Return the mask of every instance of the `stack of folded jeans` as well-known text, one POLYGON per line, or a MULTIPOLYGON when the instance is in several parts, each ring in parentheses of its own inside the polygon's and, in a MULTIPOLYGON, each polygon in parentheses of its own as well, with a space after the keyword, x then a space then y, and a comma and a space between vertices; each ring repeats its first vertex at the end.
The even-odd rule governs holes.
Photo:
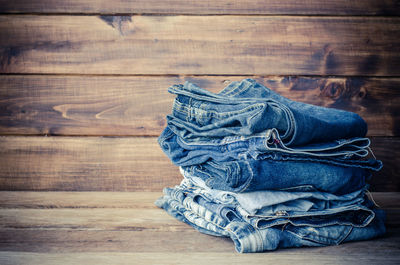
POLYGON ((370 140, 366 138, 367 126, 364 120, 355 113, 292 101, 280 95, 250 78, 231 83, 216 95, 189 82, 171 86, 168 91, 176 95, 171 115, 167 115, 167 125, 158 139, 162 149, 175 165, 179 166, 184 179, 178 186, 164 189, 164 195, 156 201, 157 205, 179 220, 189 224, 200 232, 216 236, 231 237, 238 252, 259 252, 289 247, 338 245, 343 242, 368 239, 385 234, 384 211, 376 208, 367 195, 368 182, 372 172, 382 169, 382 162, 371 158, 370 140))

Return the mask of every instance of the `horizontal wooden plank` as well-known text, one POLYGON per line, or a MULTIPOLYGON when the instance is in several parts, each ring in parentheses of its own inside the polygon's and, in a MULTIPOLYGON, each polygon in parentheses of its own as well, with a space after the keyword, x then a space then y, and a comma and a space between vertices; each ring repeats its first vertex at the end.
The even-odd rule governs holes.
MULTIPOLYGON (((4 228, 0 229, 0 251, 19 251, 42 252, 83 252, 87 251, 100 252, 104 251, 113 252, 170 252, 174 253, 185 252, 198 252, 233 253, 235 252, 233 244, 230 239, 211 236, 200 233, 187 225, 181 224, 188 229, 176 231, 148 230, 139 229, 126 231, 118 230, 47 229, 49 228, 37 229, 22 228, 16 229, 12 229, 4 228), (204 246, 209 246, 205 250, 204 246)), ((310 249, 306 250, 308 254, 328 254, 330 250, 340 254, 352 254, 356 248, 369 250, 380 249, 385 252, 389 249, 395 249, 400 239, 400 228, 389 228, 385 237, 368 241, 347 243, 343 245, 316 250, 317 249, 310 249)), ((301 254, 294 250, 288 254, 301 254)), ((173 223, 180 224, 176 219, 173 223)))
POLYGON ((154 205, 153 209, 119 209, 102 208, 82 209, 82 208, 68 209, 2 209, 0 215, 2 221, 0 225, 1 228, 18 228, 47 229, 78 229, 101 230, 138 230, 177 231, 188 229, 191 227, 182 225, 168 215, 158 209, 154 205))
MULTIPOLYGON (((103 192, 28 192, 4 192, 0 193, 1 202, 0 207, 0 229, 63 229, 93 230, 140 231, 150 230, 155 231, 167 231, 174 232, 191 230, 190 226, 177 222, 154 205, 154 201, 161 196, 161 192, 131 192, 127 193, 103 192), (30 204, 28 199, 32 199, 30 204)), ((387 211, 387 226, 396 227, 400 226, 400 193, 391 193, 390 199, 396 203, 392 204, 380 199, 380 193, 373 193, 374 200, 379 206, 387 211)))
MULTIPOLYGON (((218 92, 232 81, 240 81, 247 76, 132 76, 116 77, 94 76, 49 76, 31 75, 25 76, 12 75, 8 76, 0 76, 0 134, 28 135, 33 134, 64 135, 149 135, 158 136, 166 125, 165 116, 170 113, 174 96, 167 92, 167 88, 172 85, 189 81, 214 92, 218 92)), ((328 107, 343 109, 358 113, 367 121, 369 129, 368 136, 400 136, 400 118, 397 114, 400 110, 400 78, 377 78, 345 77, 341 78, 303 77, 253 76, 254 79, 284 96, 297 101, 328 107)))
POLYGON ((312 17, 280 16, 109 16, 64 16, 4 15, 0 18, 0 73, 59 73, 92 74, 247 74, 274 75, 347 75, 398 76, 400 72, 400 19, 393 17, 312 17))
MULTIPOLYGON (((0 190, 66 191, 161 191, 163 187, 177 185, 182 178, 177 167, 173 165, 157 144, 156 138, 152 137, 42 137, 2 136, 0 142, 0 190)), ((371 191, 400 191, 399 165, 400 138, 386 137, 373 137, 372 142, 372 148, 376 156, 385 163, 383 170, 375 174, 371 181, 371 191)))
MULTIPOLYGON (((147 207, 161 194, 157 192, 140 192, 126 193, 104 192, 0 192, 1 201, 11 202, 1 205, 0 216, 0 251, 62 252, 104 251, 115 252, 201 252, 205 251, 216 252, 233 252, 233 245, 230 240, 204 235, 196 231, 191 227, 176 220, 163 211, 155 206, 147 207), (209 250, 204 249, 204 245, 210 246, 209 250), (132 205, 128 205, 128 199, 132 201, 132 205), (127 200, 121 204, 121 198, 127 200), (30 205, 28 199, 33 199, 30 205), (70 207, 75 204, 76 208, 70 207)), ((388 218, 387 225, 390 227, 385 237, 366 242, 357 242, 336 247, 319 249, 309 249, 309 254, 327 254, 331 251, 339 251, 349 255, 353 252, 351 248, 363 247, 368 249, 393 247, 400 238, 399 221, 400 211, 398 207, 400 202, 398 193, 392 193, 389 198, 397 204, 389 207, 380 198, 385 195, 381 193, 374 193, 375 198, 387 212, 388 218)), ((289 255, 296 255, 297 250, 289 250, 289 255)))
MULTIPOLYGON (((142 192, 138 191, 134 192, 39 192, 35 191, 31 192, 23 191, 0 191, 0 209, 22 209, 26 208, 33 209, 47 209, 70 208, 116 208, 123 209, 128 208, 147 209, 151 209, 155 208, 154 201, 162 195, 162 192, 142 192)), ((385 209, 400 209, 400 192, 374 192, 369 194, 378 205, 385 209)))
MULTIPOLYGON (((205 245, 212 247, 207 251, 219 253, 224 252, 231 253, 235 252, 233 243, 230 239, 211 236, 200 233, 187 225, 181 224, 176 220, 172 220, 175 224, 187 227, 187 230, 171 231, 164 231, 147 229, 125 230, 101 230, 61 229, 0 229, 0 251, 19 251, 42 252, 82 252, 86 251, 97 252, 151 252, 155 253, 160 252, 168 252, 175 253, 193 251, 201 252, 205 245)), ((400 237, 400 229, 399 231, 397 236, 400 237)))
MULTIPOLYGON (((400 259, 395 248, 389 254, 385 248, 371 249, 367 253, 365 248, 357 249, 350 255, 340 255, 342 251, 335 251, 330 253, 322 254, 315 253, 307 255, 311 250, 311 248, 303 248, 297 250, 295 254, 290 255, 287 250, 273 253, 259 253, 248 255, 242 255, 235 253, 214 253, 207 251, 195 253, 188 252, 176 253, 167 252, 159 253, 111 253, 103 252, 99 253, 95 252, 83 253, 42 253, 20 252, 0 252, 0 262, 5 265, 26 264, 34 265, 73 264, 115 264, 115 265, 136 263, 145 264, 174 264, 178 265, 197 264, 201 265, 206 264, 236 265, 245 264, 266 264, 266 262, 279 265, 292 263, 309 265, 320 264, 346 264, 350 265, 369 264, 373 265, 390 264, 398 264, 400 259), (356 254, 361 252, 363 254, 356 254)), ((208 244, 202 247, 208 250, 208 244)))
POLYGON ((162 152, 157 143, 155 138, 106 138, 91 137, 87 138, 75 137, 1 137, 0 142, 0 185, 2 190, 48 190, 71 191, 77 190, 96 191, 160 191, 166 186, 179 183, 181 178, 178 168, 173 165, 162 152))
MULTIPOLYGON (((156 231, 163 231, 178 232, 193 229, 183 223, 179 223, 171 217, 158 209, 114 209, 106 208, 84 209, 76 208, 74 209, 2 209, 0 214, 1 220, 0 228, 27 229, 57 229, 55 230, 76 229, 92 230, 141 231, 147 230, 156 231)), ((400 209, 389 209, 387 212, 387 219, 386 224, 391 227, 398 227, 400 223, 400 209)))
MULTIPOLYGON (((12 191, 0 191, 0 209, 9 209, 14 208, 18 209, 23 208, 37 209, 72 208, 119 208, 123 209, 127 208, 152 209, 155 207, 154 202, 158 197, 162 196, 162 192, 142 192, 138 191, 134 192, 44 192, 12 191)), ((393 200, 397 195, 398 193, 386 192, 373 193, 374 200, 379 204, 382 204, 390 208, 400 208, 400 201, 393 200)))
POLYGON ((214 1, 209 0, 203 1, 169 0, 160 1, 152 0, 117 0, 112 2, 105 0, 43 0, 39 1, 19 0, 15 0, 11 2, 6 0, 0 0, 0 13, 83 13, 87 14, 96 13, 136 13, 144 14, 148 13, 169 14, 171 13, 176 14, 281 14, 334 15, 400 15, 400 10, 399 3, 394 0, 377 1, 371 0, 359 0, 349 1, 343 0, 327 1, 323 2, 316 0, 301 1, 291 0, 268 0, 262 1, 252 0, 230 1, 226 0, 214 1))
POLYGON ((342 245, 322 248, 310 248, 286 249, 263 254, 241 255, 235 253, 232 240, 210 236, 199 233, 191 227, 176 220, 160 209, 153 206, 149 208, 149 203, 153 202, 160 194, 159 192, 140 192, 126 193, 104 192, 0 192, 0 264, 67 264, 71 262, 75 264, 99 262, 112 259, 112 264, 119 264, 119 256, 123 256, 121 263, 138 261, 142 264, 163 264, 167 263, 180 264, 202 264, 206 261, 222 264, 240 264, 238 262, 256 264, 264 262, 266 257, 277 264, 284 264, 295 259, 297 263, 311 264, 310 259, 316 264, 344 262, 349 265, 356 261, 371 264, 379 264, 384 260, 386 264, 395 264, 399 259, 399 250, 400 230, 390 225, 393 220, 397 226, 399 222, 399 193, 384 194, 374 193, 375 200, 381 203, 384 208, 389 204, 388 213, 389 228, 386 236, 372 240, 348 243, 342 245), (199 257, 191 261, 189 257, 198 257, 199 257), (25 256, 29 251, 30 259, 25 256), (102 257, 98 261, 95 257, 102 257), (221 255, 225 258, 220 260, 221 255))

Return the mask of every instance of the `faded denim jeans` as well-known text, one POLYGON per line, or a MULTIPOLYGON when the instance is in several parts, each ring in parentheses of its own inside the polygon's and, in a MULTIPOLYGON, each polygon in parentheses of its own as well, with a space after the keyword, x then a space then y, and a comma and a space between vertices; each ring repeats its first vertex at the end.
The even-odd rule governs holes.
POLYGON ((371 174, 367 169, 356 167, 347 167, 315 162, 290 160, 284 161, 278 161, 265 159, 259 160, 249 159, 215 163, 213 160, 197 165, 181 167, 184 176, 189 179, 196 177, 202 179, 206 184, 210 188, 234 192, 256 191, 263 190, 277 190, 308 191, 317 190, 331 193, 339 195, 349 193, 362 188, 370 178, 371 174))
MULTIPOLYGON (((209 141, 201 142, 191 141, 190 143, 180 137, 173 132, 168 124, 159 137, 158 141, 163 151, 171 160, 175 164, 179 166, 188 166, 205 163, 211 159, 217 162, 221 162, 230 161, 238 159, 253 159, 260 160, 262 159, 288 161, 292 160, 299 161, 321 162, 336 165, 351 167, 359 167, 377 171, 382 168, 382 162, 375 159, 361 160, 360 157, 365 157, 368 153, 370 142, 368 138, 357 138, 323 143, 300 147, 295 150, 279 148, 274 144, 269 144, 269 139, 262 135, 254 135, 249 137, 237 136, 207 139, 209 141), (333 151, 330 147, 334 147, 333 151)), ((269 130, 272 136, 275 130, 269 130)))
MULTIPOLYGON (((247 137, 256 135, 264 137, 267 143, 271 138, 275 143, 279 142, 278 148, 295 152, 295 147, 328 142, 344 139, 361 138, 366 136, 367 126, 364 120, 357 114, 341 110, 316 106, 299 102, 292 101, 259 84, 254 79, 245 79, 240 82, 233 82, 217 94, 208 91, 188 82, 183 85, 174 85, 169 88, 169 92, 177 95, 173 107, 172 114, 167 116, 168 125, 173 132, 189 143, 207 143, 212 142, 217 138, 223 138, 229 136, 242 136, 247 137), (270 129, 275 131, 273 140, 270 129)), ((315 144, 309 152, 317 152, 327 147, 320 148, 315 144)), ((329 147, 334 150, 337 146, 343 147, 344 143, 339 142, 329 147)), ((349 144, 357 148, 357 141, 349 144)), ((366 145, 361 142, 361 146, 366 145)))
POLYGON ((167 117, 167 126, 158 139, 160 146, 174 164, 179 166, 184 178, 181 184, 173 188, 164 188, 164 196, 156 200, 156 205, 164 209, 174 217, 209 235, 229 237, 234 241, 237 252, 258 252, 288 247, 334 245, 349 241, 370 239, 385 233, 384 212, 373 208, 373 203, 366 197, 367 181, 371 175, 371 170, 381 170, 382 162, 375 159, 366 159, 370 152, 370 140, 366 138, 367 126, 360 116, 354 113, 295 102, 281 96, 251 79, 246 79, 239 82, 233 82, 216 95, 188 82, 183 85, 172 85, 168 91, 177 95, 171 112, 167 117))
POLYGON ((204 199, 201 195, 197 199, 193 197, 193 193, 186 191, 184 187, 177 186, 177 187, 164 189, 164 196, 160 198, 156 201, 156 205, 166 210, 169 214, 177 219, 190 225, 199 231, 206 234, 217 236, 229 237, 233 240, 236 250, 241 253, 250 252, 260 252, 282 248, 306 246, 320 246, 337 245, 347 241, 365 240, 385 234, 385 228, 384 224, 385 216, 383 211, 378 209, 371 210, 369 215, 359 211, 345 211, 329 217, 328 219, 312 217, 305 217, 289 219, 284 222, 277 222, 273 225, 257 228, 244 220, 235 212, 234 208, 227 207, 204 199))

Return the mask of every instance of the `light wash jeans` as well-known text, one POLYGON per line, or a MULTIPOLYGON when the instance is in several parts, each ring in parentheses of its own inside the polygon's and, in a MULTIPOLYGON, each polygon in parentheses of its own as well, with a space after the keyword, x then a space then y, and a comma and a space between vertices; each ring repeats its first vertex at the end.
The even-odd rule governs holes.
POLYGON ((310 217, 309 225, 306 221, 306 217, 299 218, 299 222, 290 219, 285 223, 280 223, 262 228, 255 227, 241 218, 234 210, 228 207, 220 207, 220 205, 204 200, 201 196, 199 202, 190 195, 191 193, 179 188, 166 188, 164 191, 164 196, 158 199, 155 204, 163 209, 177 219, 190 225, 199 231, 206 234, 217 236, 229 237, 233 240, 236 250, 241 253, 250 252, 260 252, 282 248, 308 246, 320 246, 337 245, 347 241, 366 240, 385 234, 385 228, 384 224, 385 216, 383 211, 378 209, 371 210, 373 217, 363 215, 356 211, 352 212, 344 212, 331 216, 328 220, 320 219, 312 220, 316 217, 310 217), (336 222, 325 223, 326 221, 331 220, 336 218, 336 222), (219 209, 219 211, 215 211, 211 209, 219 209))

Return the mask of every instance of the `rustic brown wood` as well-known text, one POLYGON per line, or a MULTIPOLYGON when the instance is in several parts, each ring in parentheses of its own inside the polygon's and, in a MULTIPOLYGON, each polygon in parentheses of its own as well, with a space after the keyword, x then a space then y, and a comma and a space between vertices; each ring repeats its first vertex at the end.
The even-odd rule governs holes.
MULTIPOLYGON (((131 230, 102 230, 60 229, 0 229, 0 256, 2 251, 20 251, 43 252, 146 252, 168 252, 175 253, 191 251, 196 251, 201 252, 205 245, 212 247, 206 251, 217 253, 225 252, 230 253, 235 253, 233 242, 229 239, 216 237, 205 235, 196 231, 187 225, 171 218, 174 224, 187 229, 180 229, 176 231, 163 231, 143 228, 142 226, 131 230)), ((159 225, 165 229, 166 227, 161 224, 159 225)))
MULTIPOLYGON (((191 227, 176 220, 162 210, 150 205, 161 193, 157 192, 137 192, 129 193, 95 192, 0 192, 0 219, 0 264, 37 264, 73 262, 79 264, 83 262, 90 264, 97 262, 96 257, 102 257, 99 262, 110 259, 116 264, 121 261, 117 258, 124 252, 130 257, 130 262, 138 260, 152 264, 161 258, 164 264, 170 262, 176 264, 177 260, 191 264, 202 261, 202 256, 221 265, 231 261, 257 264, 267 259, 281 265, 293 260, 307 265, 311 256, 313 262, 321 263, 344 262, 351 264, 360 260, 369 264, 379 264, 383 261, 387 264, 395 264, 400 258, 398 244, 400 240, 399 219, 399 193, 372 193, 375 199, 388 213, 389 228, 386 236, 372 240, 348 243, 342 245, 323 248, 285 249, 263 254, 241 255, 235 253, 231 240, 201 234, 191 227), (31 260, 27 259, 25 252, 29 252, 31 260), (188 257, 196 257, 201 253, 193 262, 188 257), (222 255, 225 259, 219 260, 222 255), (41 254, 33 252, 46 252, 41 254)), ((121 260, 128 261, 128 256, 121 260)))
POLYGON ((400 15, 400 7, 398 2, 394 0, 375 1, 373 0, 360 0, 348 1, 344 0, 326 1, 322 4, 317 0, 300 1, 292 0, 272 0, 260 1, 252 0, 230 1, 225 0, 219 1, 213 1, 209 0, 205 1, 169 0, 160 1, 152 0, 119 0, 115 1, 99 0, 95 1, 91 0, 43 0, 39 1, 23 0, 16 0, 12 1, 0 0, 0 13, 83 13, 87 14, 96 13, 136 13, 144 14, 148 13, 175 14, 293 14, 297 15, 301 14, 336 15, 400 15))
POLYGON ((347 75, 398 76, 400 72, 400 19, 383 17, 306 17, 284 16, 95 16, 56 16, 6 15, 0 17, 0 72, 5 73, 64 73, 87 74, 242 74, 279 75, 347 75))
MULTIPOLYGON (((72 229, 145 231, 143 230, 176 232, 191 230, 190 226, 177 222, 154 205, 154 201, 161 196, 161 192, 46 192, 18 192, 0 191, 0 197, 1 201, 0 205, 1 229, 72 229)), ((381 192, 370 194, 377 204, 388 212, 387 225, 394 227, 400 226, 400 193, 393 192, 386 195, 381 192)))
POLYGON ((68 265, 83 264, 109 264, 111 263, 116 265, 137 263, 144 264, 175 264, 179 265, 194 264, 202 265, 205 264, 237 265, 244 264, 266 264, 266 262, 274 264, 304 264, 308 265, 325 264, 347 264, 351 265, 368 264, 374 265, 389 264, 397 265, 399 262, 398 252, 394 249, 387 249, 383 247, 366 252, 364 248, 359 255, 360 249, 353 249, 354 252, 350 255, 341 255, 341 251, 336 251, 323 255, 317 253, 315 254, 306 255, 311 249, 306 248, 302 249, 297 249, 295 253, 290 256, 289 252, 294 250, 271 253, 260 253, 256 254, 242 255, 235 253, 217 253, 213 254, 208 251, 204 251, 195 253, 190 252, 184 253, 153 253, 149 252, 143 253, 109 253, 105 252, 97 253, 41 253, 19 252, 1 252, 0 261, 5 265, 18 264, 43 265, 64 264, 68 265))
POLYGON ((399 162, 400 154, 399 150, 400 148, 400 138, 380 137, 372 138, 372 142, 371 147, 377 158, 383 161, 384 165, 383 169, 379 172, 375 173, 370 181, 371 185, 371 191, 380 191, 385 192, 396 191, 400 191, 400 160, 399 162))
POLYGON ((40 229, 44 228, 49 229, 81 229, 126 230, 147 229, 159 231, 173 231, 178 232, 182 230, 191 228, 187 226, 182 226, 169 216, 155 207, 154 205, 153 209, 136 209, 102 208, 94 208, 84 209, 80 208, 66 209, 2 209, 0 215, 2 221, 0 225, 1 228, 29 228, 40 229))
POLYGON ((395 0, 316 1, 276 0, 211 1, 153 0, 76 0, 0 1, 0 28, 0 136, 0 195, 0 264, 267 264, 400 264, 400 205, 399 194, 400 186, 400 131, 399 127, 400 37, 400 2, 395 0), (168 86, 189 80, 216 93, 229 82, 251 77, 289 98, 299 101, 358 112, 367 121, 375 155, 385 163, 384 169, 372 178, 371 187, 372 197, 387 213, 388 234, 378 239, 323 248, 284 249, 269 253, 242 255, 235 253, 232 240, 201 234, 188 225, 176 220, 154 205, 163 187, 177 185, 182 177, 158 146, 156 139, 165 125, 165 115, 170 112, 173 96, 167 93, 168 86), (55 135, 59 137, 45 137, 36 135, 55 135), (101 191, 136 191, 132 192, 105 192, 101 191), (95 136, 91 137, 68 137, 64 136, 95 136))
MULTIPOLYGON (((46 192, 10 191, 0 191, 0 209, 22 209, 26 208, 33 209, 48 209, 71 208, 82 208, 86 209, 93 208, 106 208, 111 209, 115 208, 124 209, 129 208, 146 209, 151 209, 155 208, 154 201, 162 195, 162 192, 102 192, 46 192)), ((386 209, 400 209, 400 192, 373 192, 369 194, 378 205, 386 209)), ((398 224, 400 227, 400 219, 398 224)))
MULTIPOLYGON (((115 252, 183 252, 191 251, 201 252, 205 251, 219 253, 235 253, 233 244, 231 240, 227 238, 222 238, 205 235, 196 231, 188 225, 181 223, 176 220, 171 220, 175 223, 172 227, 179 227, 179 229, 172 231, 167 229, 160 224, 163 229, 155 229, 140 227, 136 227, 130 230, 109 230, 72 229, 66 228, 58 229, 45 227, 40 229, 35 227, 31 228, 0 228, 0 251, 20 251, 43 252, 115 252), (208 245, 207 249, 203 248, 208 245)), ((327 249, 311 250, 305 253, 312 254, 322 253, 326 254, 333 250, 333 251, 343 255, 358 253, 357 248, 364 249, 370 251, 374 249, 395 248, 400 240, 400 228, 388 228, 386 236, 380 239, 374 239, 373 241, 348 243, 338 247, 331 247, 327 249)), ((300 254, 299 251, 293 251, 295 253, 300 254)))
MULTIPOLYGON (((128 208, 153 209, 155 206, 154 201, 163 194, 161 191, 157 192, 81 192, 32 192, 22 191, 18 192, 10 191, 0 191, 0 208, 6 209, 17 208, 29 208, 33 209, 38 208, 42 209, 65 208, 119 208, 123 209, 128 208)), ((374 199, 378 204, 382 204, 391 208, 400 208, 400 202, 392 202, 394 196, 396 196, 396 193, 387 192, 385 193, 374 193, 374 199)))
MULTIPOLYGON (((240 81, 247 76, 140 76, 118 77, 90 76, 12 76, 0 76, 0 134, 6 134, 90 135, 145 135, 158 136, 166 125, 165 116, 170 113, 174 96, 167 92, 167 88, 172 85, 189 81, 216 93, 232 81, 240 81)), ((400 78, 367 78, 351 77, 341 78, 252 76, 259 82, 285 96, 293 100, 328 107, 332 107, 352 111, 361 115, 368 122, 369 136, 400 136, 400 118, 397 114, 400 110, 400 78)))
POLYGON ((157 145, 156 138, 102 138, 92 137, 88 138, 40 137, 2 137, 0 145, 0 166, 1 170, 0 179, 2 190, 16 189, 29 190, 63 190, 112 191, 144 191, 155 190, 161 191, 163 187, 179 182, 181 178, 177 167, 173 166, 157 145))
MULTIPOLYGON (((93 191, 161 191, 163 187, 177 185, 182 178, 177 167, 173 165, 159 147, 155 137, 42 137, 2 136, 0 142, 0 190, 12 190, 93 191)), ((382 137, 374 137, 372 141, 375 155, 385 163, 384 170, 375 174, 371 181, 371 191, 400 191, 399 171, 400 145, 400 138, 382 137)))

